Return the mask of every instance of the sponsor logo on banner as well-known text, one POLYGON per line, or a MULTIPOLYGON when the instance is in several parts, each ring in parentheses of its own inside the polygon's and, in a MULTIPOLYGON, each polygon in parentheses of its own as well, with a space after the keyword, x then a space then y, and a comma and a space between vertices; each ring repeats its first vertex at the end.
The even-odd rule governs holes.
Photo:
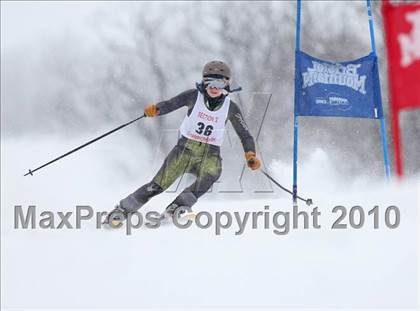
POLYGON ((324 63, 316 61, 312 61, 312 68, 308 67, 307 71, 302 73, 303 79, 303 87, 304 89, 318 83, 322 84, 333 85, 345 86, 350 88, 364 95, 366 94, 365 84, 366 80, 366 75, 359 75, 357 71, 361 64, 350 64, 344 65, 336 63, 337 64, 324 63))
POLYGON ((319 105, 326 105, 333 106, 337 107, 338 110, 345 111, 351 109, 351 105, 350 101, 346 98, 341 96, 335 93, 331 93, 326 96, 328 97, 318 97, 315 99, 315 103, 319 105))

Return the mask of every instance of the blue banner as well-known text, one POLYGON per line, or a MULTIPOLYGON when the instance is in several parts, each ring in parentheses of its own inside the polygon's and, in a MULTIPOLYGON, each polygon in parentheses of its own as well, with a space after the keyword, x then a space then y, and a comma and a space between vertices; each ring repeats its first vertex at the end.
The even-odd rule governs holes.
POLYGON ((343 62, 331 62, 318 59, 298 50, 296 52, 296 75, 295 114, 299 116, 353 117, 364 118, 379 119, 383 117, 383 113, 380 92, 380 87, 377 61, 377 57, 372 53, 362 58, 353 61, 343 62))

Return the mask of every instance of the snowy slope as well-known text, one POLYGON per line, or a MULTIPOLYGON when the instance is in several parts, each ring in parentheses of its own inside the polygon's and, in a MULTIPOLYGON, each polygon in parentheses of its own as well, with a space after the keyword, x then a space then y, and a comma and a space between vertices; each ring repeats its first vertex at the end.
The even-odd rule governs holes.
MULTIPOLYGON (((155 154, 142 148, 142 142, 135 137, 116 135, 40 172, 33 177, 21 177, 27 170, 75 146, 86 138, 64 141, 60 138, 39 138, 2 141, 1 166, 1 247, 2 309, 68 309, 179 308, 247 308, 251 309, 272 308, 288 310, 316 308, 320 310, 369 309, 419 310, 419 233, 420 183, 418 179, 388 184, 365 177, 340 179, 328 165, 328 156, 319 149, 300 171, 302 194, 311 196, 321 212, 320 221, 322 229, 295 229, 284 235, 275 235, 272 221, 268 230, 260 221, 257 231, 247 227, 242 235, 235 235, 236 225, 216 236, 213 227, 205 230, 194 228, 182 230, 170 225, 154 229, 140 228, 128 237, 123 229, 114 231, 96 230, 93 223, 89 223, 79 230, 14 230, 13 205, 36 205, 39 211, 74 211, 76 205, 90 205, 97 211, 107 211, 122 197, 152 177, 157 167, 150 163, 155 154), (362 230, 330 230, 336 216, 331 211, 335 205, 361 205, 366 212, 376 205, 380 206, 380 229, 373 230, 373 219, 368 217, 362 230), (401 223, 397 229, 390 230, 384 225, 383 212, 390 205, 397 205, 401 212, 401 223)), ((254 200, 252 193, 225 195, 212 194, 202 199, 196 206, 196 211, 208 211, 213 215, 218 211, 263 211, 268 204, 271 218, 276 211, 292 211, 290 198, 277 190, 275 194, 260 195, 254 200)), ((280 182, 290 185, 291 167, 282 163, 271 163, 270 170, 280 182)), ((162 210, 174 197, 175 193, 166 193, 151 201, 146 210, 162 210)), ((312 210, 301 204, 300 210, 312 210)))

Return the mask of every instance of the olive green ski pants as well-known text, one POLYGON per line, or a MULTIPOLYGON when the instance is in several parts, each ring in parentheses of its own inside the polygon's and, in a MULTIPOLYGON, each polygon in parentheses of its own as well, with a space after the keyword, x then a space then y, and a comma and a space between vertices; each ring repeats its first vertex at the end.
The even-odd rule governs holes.
POLYGON ((179 206, 192 206, 197 200, 201 196, 209 190, 214 183, 219 179, 222 170, 220 153, 219 148, 211 145, 190 140, 184 139, 180 140, 176 146, 171 150, 155 177, 148 183, 141 187, 128 197, 120 202, 122 207, 128 211, 135 211, 148 201, 152 197, 166 190, 181 176, 186 173, 192 173, 196 178, 195 182, 185 189, 173 202, 179 206))

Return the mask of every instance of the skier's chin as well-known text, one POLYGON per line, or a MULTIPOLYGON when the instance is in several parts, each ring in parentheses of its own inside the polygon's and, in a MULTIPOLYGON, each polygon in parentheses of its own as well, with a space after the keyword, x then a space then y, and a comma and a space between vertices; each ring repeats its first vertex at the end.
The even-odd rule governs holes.
POLYGON ((208 95, 213 98, 219 97, 220 96, 222 92, 219 90, 214 90, 208 89, 210 90, 207 90, 208 95))

